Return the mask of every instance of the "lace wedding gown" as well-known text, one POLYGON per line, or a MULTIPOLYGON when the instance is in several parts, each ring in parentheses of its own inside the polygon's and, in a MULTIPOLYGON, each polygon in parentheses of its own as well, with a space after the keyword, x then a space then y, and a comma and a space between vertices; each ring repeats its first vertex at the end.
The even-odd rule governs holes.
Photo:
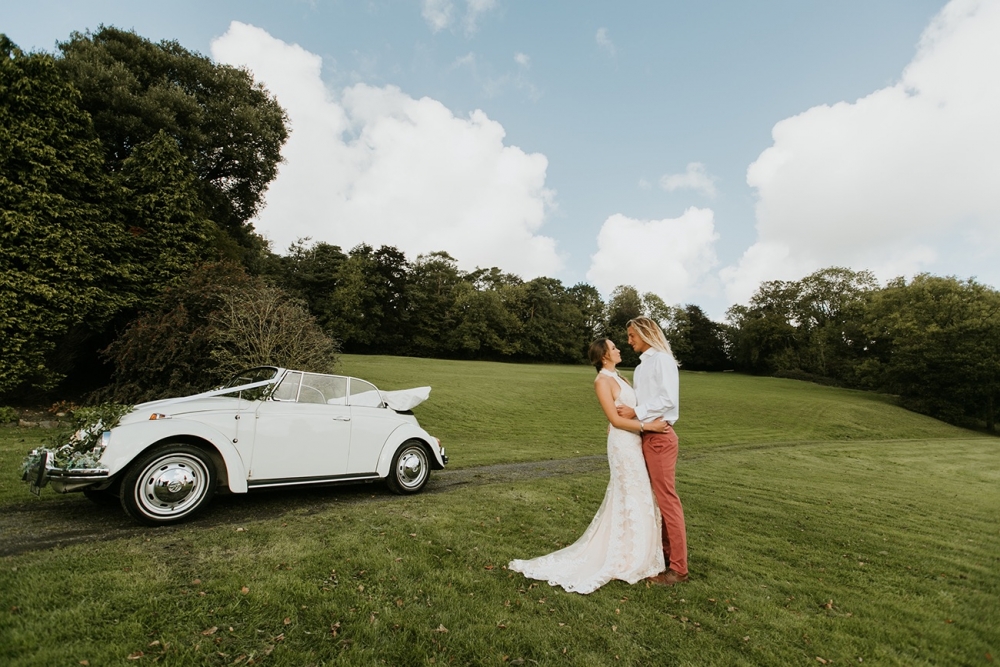
MULTIPOLYGON (((651 487, 641 448, 641 438, 636 434, 611 427, 608 436, 608 455, 610 470, 610 481, 603 501, 590 525, 575 543, 558 551, 530 560, 514 560, 507 566, 510 570, 521 572, 528 578, 542 580, 571 592, 590 593, 614 578, 633 584, 666 569, 661 539, 661 517, 651 487)), ((615 404, 636 407, 635 390, 616 374, 602 369, 601 373, 613 377, 622 388, 615 404)))

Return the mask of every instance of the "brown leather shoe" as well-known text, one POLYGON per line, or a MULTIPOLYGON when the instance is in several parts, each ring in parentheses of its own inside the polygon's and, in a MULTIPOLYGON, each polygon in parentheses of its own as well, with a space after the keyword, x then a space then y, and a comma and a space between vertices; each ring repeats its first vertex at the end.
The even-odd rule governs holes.
POLYGON ((659 585, 672 586, 678 583, 688 582, 689 578, 689 574, 681 574, 669 569, 666 572, 647 578, 647 581, 659 585))

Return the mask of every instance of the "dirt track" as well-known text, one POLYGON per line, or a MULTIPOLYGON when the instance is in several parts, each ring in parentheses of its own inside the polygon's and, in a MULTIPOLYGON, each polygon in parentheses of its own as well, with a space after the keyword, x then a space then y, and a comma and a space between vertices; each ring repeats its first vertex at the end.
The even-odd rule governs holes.
MULTIPOLYGON (((45 502, 30 500, 0 508, 0 557, 53 548, 77 543, 112 540, 147 534, 161 535, 179 528, 170 526, 155 528, 141 526, 132 521, 117 504, 99 505, 85 499, 81 494, 76 493, 45 502)), ((201 516, 179 526, 187 530, 231 523, 244 523, 275 518, 292 511, 319 511, 334 504, 370 502, 391 495, 382 484, 317 488, 262 490, 246 495, 217 496, 201 516)), ((555 476, 589 473, 608 469, 604 455, 561 460, 484 466, 434 472, 424 493, 450 492, 470 484, 504 483, 555 476)))

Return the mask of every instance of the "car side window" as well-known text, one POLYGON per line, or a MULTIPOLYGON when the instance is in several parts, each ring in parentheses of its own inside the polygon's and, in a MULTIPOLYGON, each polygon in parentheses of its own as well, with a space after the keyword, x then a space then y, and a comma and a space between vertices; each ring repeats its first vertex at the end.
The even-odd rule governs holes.
POLYGON ((333 405, 347 405, 347 378, 334 376, 306 373, 303 378, 302 385, 299 395, 299 402, 318 403, 333 405))
POLYGON ((287 373, 272 395, 272 399, 278 401, 293 401, 297 400, 300 385, 303 373, 292 371, 287 373))
POLYGON ((370 383, 356 378, 351 378, 349 403, 351 406, 374 407, 381 407, 383 404, 382 398, 376 387, 370 383))

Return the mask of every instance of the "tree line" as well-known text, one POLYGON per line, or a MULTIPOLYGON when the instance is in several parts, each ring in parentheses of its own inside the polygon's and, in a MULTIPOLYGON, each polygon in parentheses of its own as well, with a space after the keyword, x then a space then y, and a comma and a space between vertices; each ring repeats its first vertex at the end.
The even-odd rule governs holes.
POLYGON ((409 258, 394 246, 344 248, 303 239, 277 255, 251 225, 281 159, 280 150, 288 135, 287 117, 275 98, 244 70, 217 64, 170 41, 154 43, 128 31, 103 26, 94 33, 74 34, 53 53, 25 53, 0 34, 0 402, 39 401, 58 395, 97 396, 132 401, 211 387, 242 364, 273 363, 330 371, 339 352, 581 364, 594 337, 609 336, 622 351, 626 367, 639 361, 624 340, 627 320, 642 314, 660 321, 683 368, 694 371, 727 370, 792 377, 894 393, 910 408, 956 422, 994 428, 1000 404, 1000 295, 980 283, 924 275, 879 286, 870 273, 830 267, 799 280, 764 282, 748 304, 731 307, 724 322, 714 322, 697 305, 667 305, 659 296, 620 285, 604 300, 594 287, 543 277, 526 280, 495 267, 465 271, 444 251, 409 258))
POLYGON ((871 273, 834 267, 818 271, 798 281, 771 281, 762 283, 748 304, 732 306, 727 313, 726 337, 728 353, 736 369, 750 373, 782 376, 887 392, 899 396, 903 406, 953 423, 995 430, 1000 410, 1000 292, 973 279, 964 280, 921 274, 909 280, 897 277, 881 288, 871 273))

